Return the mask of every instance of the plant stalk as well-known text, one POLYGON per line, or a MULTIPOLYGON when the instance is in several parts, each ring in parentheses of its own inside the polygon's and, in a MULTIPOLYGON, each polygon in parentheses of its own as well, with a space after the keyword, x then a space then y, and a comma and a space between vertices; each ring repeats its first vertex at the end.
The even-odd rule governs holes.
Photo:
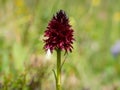
POLYGON ((56 90, 61 90, 61 50, 59 49, 57 49, 57 71, 56 84, 56 90))

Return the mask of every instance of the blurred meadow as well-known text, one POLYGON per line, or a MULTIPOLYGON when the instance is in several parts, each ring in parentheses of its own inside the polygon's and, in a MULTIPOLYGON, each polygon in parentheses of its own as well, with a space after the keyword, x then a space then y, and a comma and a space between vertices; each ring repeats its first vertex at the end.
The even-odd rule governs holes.
POLYGON ((56 52, 53 52, 50 60, 46 60, 46 53, 43 48, 44 44, 43 40, 44 38, 44 32, 49 22, 55 13, 61 9, 66 12, 71 24, 74 31, 74 37, 75 39, 74 44, 74 48, 72 52, 65 56, 63 51, 62 56, 62 62, 65 58, 66 60, 63 67, 62 74, 62 90, 120 90, 120 0, 0 0, 0 90, 55 90, 55 81, 54 76, 52 70, 56 68, 56 52), (115 46, 117 49, 114 51, 115 46), (115 44, 119 42, 117 46, 115 44))

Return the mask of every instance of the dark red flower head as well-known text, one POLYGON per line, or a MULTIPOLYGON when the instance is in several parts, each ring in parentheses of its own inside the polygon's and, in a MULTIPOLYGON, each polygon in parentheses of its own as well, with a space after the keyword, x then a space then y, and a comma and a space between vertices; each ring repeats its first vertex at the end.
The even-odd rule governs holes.
POLYGON ((70 51, 71 52, 73 47, 72 46, 74 40, 73 35, 73 29, 72 29, 70 24, 69 26, 69 21, 68 17, 67 17, 65 12, 63 10, 59 10, 61 11, 57 12, 55 16, 54 15, 52 19, 49 23, 47 29, 45 32, 45 35, 44 35, 47 39, 44 40, 45 43, 44 48, 46 50, 50 49, 51 52, 56 49, 58 49, 65 50, 66 52, 70 51))

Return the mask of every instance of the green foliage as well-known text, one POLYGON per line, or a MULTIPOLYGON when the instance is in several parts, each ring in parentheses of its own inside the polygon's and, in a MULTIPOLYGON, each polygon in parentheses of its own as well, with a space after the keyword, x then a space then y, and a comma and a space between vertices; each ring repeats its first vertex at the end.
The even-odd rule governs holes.
MULTIPOLYGON (((112 46, 116 41, 120 39, 120 0, 45 0, 0 0, 0 59, 0 90, 37 90, 38 88, 42 90, 54 90, 55 88, 54 77, 51 69, 57 68, 53 65, 56 64, 56 59, 54 54, 50 61, 50 63, 42 59, 45 55, 43 48, 44 43, 43 42, 44 37, 43 34, 46 28, 49 21, 55 12, 61 9, 65 10, 69 17, 70 23, 75 31, 74 35, 75 39, 74 48, 73 52, 67 56, 62 73, 62 85, 63 90, 84 90, 88 89, 93 90, 119 90, 120 88, 119 83, 120 85, 120 57, 115 57, 111 54, 110 50, 112 46)), ((62 62, 64 59, 62 57, 62 62)))

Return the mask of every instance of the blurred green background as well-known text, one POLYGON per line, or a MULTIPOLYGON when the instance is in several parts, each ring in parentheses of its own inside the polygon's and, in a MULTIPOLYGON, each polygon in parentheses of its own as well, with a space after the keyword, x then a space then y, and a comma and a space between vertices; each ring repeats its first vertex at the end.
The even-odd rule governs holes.
POLYGON ((47 61, 45 59, 46 52, 43 49, 44 41, 43 43, 44 36, 44 32, 49 22, 54 14, 61 9, 65 11, 68 16, 73 29, 74 29, 74 35, 75 39, 73 52, 68 54, 69 55, 64 56, 64 51, 62 57, 63 61, 65 57, 66 57, 66 61, 63 67, 62 76, 62 86, 63 90, 120 90, 120 63, 119 55, 117 56, 112 55, 111 51, 111 47, 113 46, 116 41, 120 39, 120 0, 0 0, 0 89, 3 90, 55 90, 55 82, 53 73, 51 69, 56 69, 56 54, 54 51, 51 60, 47 61))

